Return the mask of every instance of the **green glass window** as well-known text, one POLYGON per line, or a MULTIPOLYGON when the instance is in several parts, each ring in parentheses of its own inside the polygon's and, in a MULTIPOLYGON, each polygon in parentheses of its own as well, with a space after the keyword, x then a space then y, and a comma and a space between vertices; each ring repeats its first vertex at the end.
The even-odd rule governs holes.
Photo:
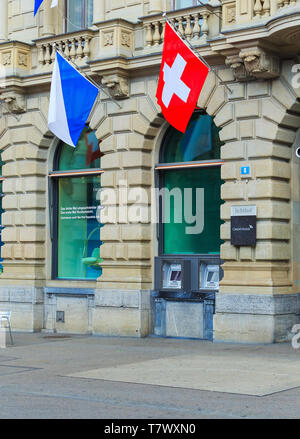
POLYGON ((161 241, 160 246, 162 254, 220 254, 220 234, 220 207, 221 203, 220 194, 221 177, 220 172, 220 142, 217 129, 210 115, 195 113, 189 124, 185 135, 170 127, 165 136, 161 152, 161 163, 182 163, 182 168, 170 168, 160 172, 160 188, 166 192, 162 195, 161 214, 161 241), (188 168, 189 163, 198 162, 196 167, 188 168), (212 161, 217 163, 212 165, 212 161))
POLYGON ((100 252, 100 247, 102 243, 100 239, 100 225, 97 218, 97 211, 100 201, 100 173, 95 175, 89 175, 89 171, 100 169, 100 152, 97 138, 94 132, 85 128, 76 148, 63 144, 59 147, 57 162, 57 171, 67 171, 55 174, 56 202, 56 269, 55 277, 63 279, 96 279, 102 274, 100 252), (76 171, 76 176, 72 176, 72 171, 76 171))
POLYGON ((194 6, 201 6, 201 4, 206 4, 208 0, 201 0, 201 3, 196 0, 173 0, 173 8, 176 9, 188 8, 194 6))
POLYGON ((85 128, 77 144, 76 149, 64 143, 61 147, 60 154, 58 162, 57 170, 63 171, 91 169, 100 168, 100 157, 101 155, 98 144, 99 143, 94 131, 90 131, 86 128, 85 128))
POLYGON ((174 129, 169 129, 165 137, 161 161, 165 163, 214 160, 220 158, 220 149, 221 143, 219 139, 218 129, 214 123, 211 116, 204 114, 199 117, 199 113, 195 113, 192 117, 184 134, 174 129))
POLYGON ((92 25, 93 19, 93 0, 67 0, 66 4, 67 14, 67 18, 66 22, 67 32, 74 32, 81 29, 85 29, 92 25))

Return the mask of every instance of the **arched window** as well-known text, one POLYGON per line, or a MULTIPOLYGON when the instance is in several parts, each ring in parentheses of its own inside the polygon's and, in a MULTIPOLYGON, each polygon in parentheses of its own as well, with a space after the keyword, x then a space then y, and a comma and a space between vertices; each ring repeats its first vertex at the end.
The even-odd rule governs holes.
POLYGON ((54 171, 50 173, 53 198, 51 202, 53 209, 52 237, 53 241, 53 264, 52 277, 60 279, 96 279, 102 274, 100 252, 101 243, 100 238, 100 224, 98 220, 98 207, 100 203, 100 176, 102 172, 100 164, 101 155, 98 141, 94 132, 86 128, 83 132, 75 149, 61 142, 58 146, 54 161, 54 171))
POLYGON ((184 134, 170 127, 165 134, 160 153, 160 163, 155 167, 159 173, 160 199, 160 215, 159 246, 160 254, 220 254, 220 206, 221 202, 220 195, 220 187, 221 183, 220 170, 222 162, 220 158, 220 148, 221 144, 218 133, 218 129, 209 115, 197 112, 192 117, 184 134))
POLYGON ((85 29, 92 25, 93 19, 93 0, 66 0, 65 4, 66 12, 66 32, 74 32, 81 29, 85 29))

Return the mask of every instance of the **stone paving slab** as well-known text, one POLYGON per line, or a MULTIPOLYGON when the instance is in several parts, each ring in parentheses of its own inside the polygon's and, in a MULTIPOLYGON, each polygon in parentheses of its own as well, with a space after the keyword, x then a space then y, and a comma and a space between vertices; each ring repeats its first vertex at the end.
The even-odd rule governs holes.
POLYGON ((218 358, 208 355, 192 355, 164 358, 116 366, 95 369, 73 373, 66 376, 73 377, 95 379, 122 382, 163 386, 240 394, 258 396, 263 396, 290 389, 300 386, 300 363, 298 358, 280 359, 250 357, 237 356, 233 356, 227 352, 223 352, 218 358))

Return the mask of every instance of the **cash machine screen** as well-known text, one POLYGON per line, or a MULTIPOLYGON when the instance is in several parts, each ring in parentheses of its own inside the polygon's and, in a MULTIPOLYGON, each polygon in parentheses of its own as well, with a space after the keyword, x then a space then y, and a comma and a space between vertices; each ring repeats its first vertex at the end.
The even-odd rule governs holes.
POLYGON ((200 273, 200 288, 209 289, 216 289, 216 291, 219 287, 219 266, 217 265, 209 265, 201 264, 200 273))
POLYGON ((181 264, 171 264, 165 263, 164 266, 163 287, 166 288, 172 288, 179 289, 181 288, 182 276, 182 268, 181 264))

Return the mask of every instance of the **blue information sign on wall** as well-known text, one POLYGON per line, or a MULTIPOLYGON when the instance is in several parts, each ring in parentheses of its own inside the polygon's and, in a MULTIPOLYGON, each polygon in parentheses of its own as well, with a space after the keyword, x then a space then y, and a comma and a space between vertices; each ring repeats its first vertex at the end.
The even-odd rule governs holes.
POLYGON ((242 166, 241 169, 241 175, 249 175, 250 173, 250 166, 242 166))

